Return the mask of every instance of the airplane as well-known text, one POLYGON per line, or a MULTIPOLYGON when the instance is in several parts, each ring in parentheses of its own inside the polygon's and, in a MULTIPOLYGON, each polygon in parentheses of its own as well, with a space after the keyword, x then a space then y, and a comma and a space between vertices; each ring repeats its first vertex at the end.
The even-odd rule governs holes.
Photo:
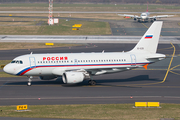
POLYGON ((49 80, 57 78, 62 77, 63 82, 67 84, 79 83, 85 80, 89 80, 89 85, 96 85, 96 81, 93 80, 93 76, 98 75, 113 73, 126 71, 142 67, 146 69, 149 64, 159 61, 167 57, 165 54, 156 53, 159 39, 162 26, 163 22, 161 21, 155 21, 150 27, 140 40, 133 49, 127 52, 109 52, 87 53, 59 53, 37 54, 32 53, 24 55, 19 56, 13 59, 11 63, 7 64, 3 69, 6 73, 19 76, 25 76, 29 77, 27 85, 31 87, 31 83, 33 76, 38 76, 42 80, 49 80))
POLYGON ((159 15, 150 17, 149 15, 151 14, 148 12, 148 5, 147 3, 147 8, 146 12, 141 13, 141 15, 139 16, 135 15, 123 14, 117 14, 120 16, 129 17, 134 18, 135 22, 137 19, 139 23, 140 22, 143 21, 141 22, 148 21, 150 18, 151 23, 152 22, 157 20, 157 18, 162 18, 171 17, 175 15, 159 15))

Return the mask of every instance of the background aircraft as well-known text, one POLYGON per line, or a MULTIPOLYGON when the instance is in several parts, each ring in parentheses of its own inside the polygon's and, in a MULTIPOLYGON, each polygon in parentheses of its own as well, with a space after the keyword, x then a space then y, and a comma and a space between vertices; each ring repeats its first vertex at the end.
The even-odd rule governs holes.
POLYGON ((140 22, 142 21, 142 22, 146 21, 151 20, 151 22, 156 21, 157 18, 162 18, 171 17, 175 15, 159 15, 150 17, 149 15, 151 14, 148 12, 148 5, 147 3, 147 8, 146 12, 141 13, 141 15, 139 16, 135 15, 123 14, 119 14, 117 15, 122 16, 134 18, 135 22, 137 19, 139 23, 140 22))
POLYGON ((7 73, 14 75, 23 76, 29 76, 28 85, 31 85, 31 80, 32 76, 39 76, 43 80, 48 80, 56 78, 62 76, 63 82, 68 84, 69 83, 79 83, 86 79, 90 79, 88 84, 95 85, 96 83, 92 78, 92 76, 97 75, 112 73, 125 71, 141 67, 147 68, 147 65, 156 62, 165 58, 166 57, 164 54, 160 54, 156 53, 157 47, 162 26, 163 22, 159 21, 155 21, 150 27, 135 47, 131 51, 127 52, 113 52, 91 53, 59 53, 53 54, 55 53, 47 54, 29 54, 20 56, 13 59, 11 63, 8 64, 2 69, 7 73))

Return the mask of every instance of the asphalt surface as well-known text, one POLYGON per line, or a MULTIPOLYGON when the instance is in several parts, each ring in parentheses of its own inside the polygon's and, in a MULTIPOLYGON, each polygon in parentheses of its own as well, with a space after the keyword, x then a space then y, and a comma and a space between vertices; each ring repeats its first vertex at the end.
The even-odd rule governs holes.
MULTIPOLYGON (((0 78, 0 105, 13 105, 26 104, 30 105, 63 104, 100 104, 123 103, 133 103, 139 101, 157 101, 163 103, 180 103, 180 95, 178 91, 180 90, 179 83, 180 85, 179 76, 179 49, 180 51, 179 45, 175 45, 176 49, 176 53, 177 57, 174 57, 171 65, 169 64, 171 60, 171 56, 174 50, 170 44, 160 44, 158 48, 158 53, 162 53, 170 56, 166 59, 157 63, 148 66, 148 70, 142 69, 135 70, 112 74, 103 75, 94 77, 94 80, 96 80, 97 84, 96 86, 89 86, 87 81, 78 84, 68 85, 64 84, 60 78, 56 80, 48 81, 41 81, 38 77, 33 78, 32 86, 26 86, 28 78, 24 77, 0 78), (167 73, 167 70, 170 65, 171 70, 167 73), (168 78, 165 78, 166 73, 168 78)), ((100 52, 104 50, 105 52, 122 51, 127 51, 132 49, 136 45, 132 44, 86 44, 85 46, 66 48, 37 49, 31 50, 35 53, 42 53, 73 52, 100 52)), ((11 59, 19 55, 30 53, 30 51, 26 50, 15 50, 11 51, 0 51, 1 59, 11 59)))

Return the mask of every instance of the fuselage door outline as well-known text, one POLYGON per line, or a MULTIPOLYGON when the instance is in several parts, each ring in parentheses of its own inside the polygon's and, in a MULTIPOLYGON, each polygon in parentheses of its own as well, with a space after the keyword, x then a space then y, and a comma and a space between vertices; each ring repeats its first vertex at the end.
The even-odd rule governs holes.
POLYGON ((131 66, 136 66, 136 56, 133 54, 129 55, 131 56, 131 66))
POLYGON ((31 68, 36 67, 35 57, 31 57, 33 56, 29 57, 30 67, 31 68))

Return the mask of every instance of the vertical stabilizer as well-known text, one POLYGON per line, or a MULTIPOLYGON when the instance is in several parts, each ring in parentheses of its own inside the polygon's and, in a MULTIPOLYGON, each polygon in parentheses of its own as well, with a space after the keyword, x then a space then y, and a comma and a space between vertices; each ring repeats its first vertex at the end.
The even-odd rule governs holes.
POLYGON ((155 21, 150 27, 147 31, 143 36, 139 42, 137 44, 130 52, 143 52, 152 53, 156 53, 157 49, 157 47, 159 40, 161 30, 163 22, 161 21, 155 21))
POLYGON ((147 4, 147 8, 146 12, 148 12, 148 1, 147 4))

